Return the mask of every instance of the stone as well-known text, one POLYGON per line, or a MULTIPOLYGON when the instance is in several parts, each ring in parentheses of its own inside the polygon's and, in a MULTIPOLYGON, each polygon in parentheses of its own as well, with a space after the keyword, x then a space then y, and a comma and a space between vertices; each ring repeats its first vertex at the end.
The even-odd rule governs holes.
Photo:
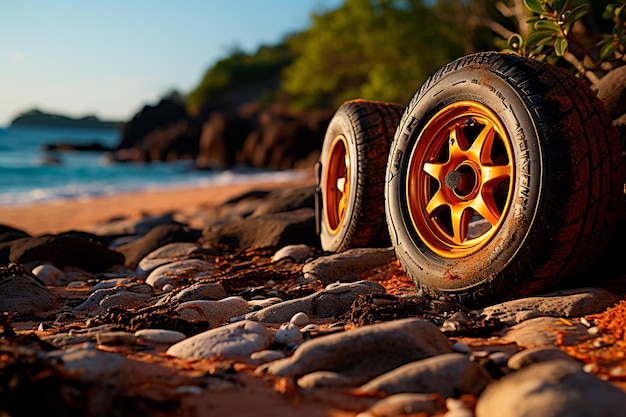
POLYGON ((561 349, 554 347, 543 347, 541 348, 532 348, 523 350, 511 356, 507 362, 508 367, 513 370, 519 370, 533 364, 555 360, 570 360, 574 362, 578 362, 576 359, 570 356, 561 349))
POLYGON ((294 344, 299 343, 303 340, 303 336, 301 332, 299 327, 292 323, 288 323, 280 326, 280 328, 276 332, 274 336, 275 343, 286 346, 294 344))
POLYGON ((290 320, 288 321, 291 323, 297 326, 302 328, 303 327, 310 323, 310 319, 307 314, 302 312, 297 312, 299 313, 294 314, 290 320))
POLYGON ((367 410, 360 413, 355 417, 394 417, 409 414, 417 414, 422 413, 428 415, 434 415, 440 410, 433 396, 428 394, 414 393, 403 393, 389 396, 377 402, 367 410))
POLYGON ((415 318, 410 318, 364 326, 348 331, 321 336, 306 341, 297 348, 291 357, 275 361, 259 368, 258 372, 281 376, 302 376, 315 371, 336 371, 348 376, 356 376, 368 378, 384 373, 404 364, 435 355, 451 352, 449 341, 432 322, 415 318))
POLYGON ((528 348, 535 347, 555 346, 557 343, 569 345, 575 344, 590 338, 586 327, 579 322, 573 321, 568 323, 553 317, 537 317, 522 322, 512 327, 502 330, 500 334, 503 340, 517 343, 519 346, 528 348))
POLYGON ((115 249, 126 257, 124 265, 130 268, 136 268, 140 260, 156 249, 170 243, 179 242, 194 242, 200 237, 200 232, 181 224, 176 223, 174 224, 160 224, 151 229, 150 231, 140 238, 131 242, 121 245, 115 249))
POLYGON ((581 317, 602 312, 620 301, 620 297, 602 288, 580 288, 553 292, 536 296, 513 300, 476 310, 472 312, 487 319, 499 319, 502 323, 511 326, 532 318, 543 316, 570 318, 581 317))
POLYGON ((281 248, 272 256, 271 261, 275 262, 286 259, 289 259, 295 262, 301 262, 313 256, 314 252, 314 248, 310 246, 302 244, 297 244, 295 245, 289 245, 281 248))
MULTIPOLYGON (((211 283, 197 282, 176 292, 169 293, 158 301, 156 305, 165 305, 180 304, 188 301, 201 300, 218 300, 227 297, 227 293, 222 285, 218 283, 211 283)), ((165 290, 165 284, 162 289, 165 290)))
POLYGON ((146 279, 146 284, 150 285, 156 289, 160 289, 166 284, 170 283, 172 284, 182 279, 192 279, 201 273, 210 273, 217 270, 217 266, 213 263, 197 259, 188 259, 174 262, 160 266, 153 270, 146 279))
POLYGON ((4 278, 0 278, 0 311, 5 311, 13 313, 24 314, 44 315, 61 308, 61 305, 55 296, 50 291, 34 278, 28 275, 16 275, 4 278))
POLYGON ((459 353, 446 353, 409 363, 379 376, 360 387, 357 391, 365 393, 381 393, 394 394, 411 392, 418 393, 439 393, 443 398, 467 394, 478 395, 492 380, 491 376, 482 365, 469 360, 467 356, 459 353))
POLYGON ((206 300, 197 300, 185 302, 179 305, 176 309, 180 317, 187 321, 191 322, 204 321, 208 322, 210 327, 215 327, 228 322, 231 318, 241 316, 247 313, 249 308, 248 302, 241 297, 233 296, 216 301, 206 300))
POLYGON ((143 341, 162 344, 174 344, 179 342, 185 339, 186 335, 180 332, 171 330, 161 329, 142 329, 135 332, 134 335, 139 339, 143 341))
POLYGON ((310 283, 315 284, 319 283, 324 286, 328 285, 335 282, 352 282, 361 279, 364 273, 372 269, 386 264, 395 259, 395 251, 391 248, 355 248, 339 253, 317 258, 305 264, 302 271, 304 276, 304 280, 310 283))
POLYGON ((273 340, 273 333, 262 324, 248 320, 244 320, 206 331, 186 339, 169 347, 165 354, 171 356, 186 359, 207 359, 216 356, 232 359, 248 359, 251 353, 267 349, 273 340))
POLYGON ((32 273, 41 281, 46 285, 54 285, 61 280, 65 278, 65 273, 53 265, 47 264, 41 264, 32 269, 32 273))
POLYGON ((177 261, 188 259, 195 255, 201 253, 201 249, 198 244, 190 242, 174 242, 162 246, 154 250, 140 260, 137 269, 137 273, 141 275, 147 275, 159 266, 177 261))
POLYGON ((623 416, 626 402, 626 393, 611 384, 583 371, 582 366, 571 361, 555 360, 534 364, 512 373, 489 385, 478 399, 475 412, 476 417, 529 417, 533 416, 552 417, 584 417, 593 416, 616 417, 623 416))
POLYGON ((123 254, 108 248, 100 242, 92 238, 88 238, 81 235, 65 234, 49 235, 17 239, 6 243, 10 247, 9 262, 25 264, 29 262, 36 262, 40 263, 47 262, 62 270, 68 266, 75 266, 90 272, 102 272, 114 266, 124 265, 125 260, 123 254))
POLYGON ((48 353, 48 357, 52 359, 57 359, 61 361, 62 366, 65 371, 73 374, 82 381, 102 384, 106 383, 116 386, 126 381, 128 375, 126 371, 126 367, 127 359, 124 355, 95 349, 78 347, 73 349, 58 350, 48 353))
POLYGON ((260 351, 254 352, 250 355, 250 359, 248 361, 249 364, 258 365, 273 361, 280 359, 285 358, 285 354, 281 351, 277 350, 262 350, 260 351))
POLYGON ((152 297, 152 288, 144 284, 135 284, 128 287, 117 287, 102 289, 95 291, 83 302, 74 308, 74 310, 95 315, 104 314, 110 308, 116 308, 129 309, 140 305, 148 300, 152 297))
POLYGON ((384 287, 377 283, 368 281, 359 281, 359 282, 339 284, 332 284, 325 289, 301 298, 281 302, 267 307, 261 310, 250 313, 246 316, 247 319, 269 323, 282 323, 290 321, 294 315, 301 312, 305 314, 309 317, 322 318, 336 317, 347 312, 350 308, 353 302, 361 295, 370 294, 376 292, 385 293, 384 287))
POLYGON ((359 379, 355 379, 354 377, 350 377, 337 372, 325 371, 316 371, 305 375, 297 379, 296 384, 297 382, 298 387, 305 389, 322 388, 343 388, 352 387, 358 384, 359 379))

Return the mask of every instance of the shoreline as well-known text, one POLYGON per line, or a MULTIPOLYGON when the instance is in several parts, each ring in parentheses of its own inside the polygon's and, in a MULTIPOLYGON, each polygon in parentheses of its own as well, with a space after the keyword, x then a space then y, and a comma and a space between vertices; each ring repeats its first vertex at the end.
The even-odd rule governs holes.
POLYGON ((54 234, 74 230, 86 231, 99 223, 105 222, 115 218, 138 218, 159 215, 175 212, 192 213, 216 206, 246 192, 254 190, 271 190, 284 187, 314 185, 313 176, 306 176, 306 178, 275 181, 264 180, 218 185, 201 186, 177 189, 151 190, 85 198, 68 199, 24 205, 0 206, 0 225, 9 226, 23 231, 33 236, 45 234, 54 234))

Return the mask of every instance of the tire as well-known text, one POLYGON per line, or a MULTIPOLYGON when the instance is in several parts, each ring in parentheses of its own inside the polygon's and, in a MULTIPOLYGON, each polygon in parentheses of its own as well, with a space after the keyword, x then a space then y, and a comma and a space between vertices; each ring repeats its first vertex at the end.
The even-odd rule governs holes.
POLYGON ((410 102, 397 130, 387 165, 385 190, 387 222, 397 257, 408 275, 429 294, 438 296, 445 295, 457 302, 475 306, 533 294, 559 284, 586 270, 610 240, 618 222, 623 194, 624 170, 619 139, 608 114, 591 89, 568 72, 551 65, 512 55, 496 53, 479 53, 457 59, 439 70, 426 81, 410 102))
POLYGON ((317 218, 320 241, 323 250, 331 252, 339 252, 358 247, 378 247, 390 245, 384 214, 384 178, 389 148, 404 108, 396 104, 373 101, 355 100, 346 102, 340 106, 333 116, 326 131, 319 162, 317 218))

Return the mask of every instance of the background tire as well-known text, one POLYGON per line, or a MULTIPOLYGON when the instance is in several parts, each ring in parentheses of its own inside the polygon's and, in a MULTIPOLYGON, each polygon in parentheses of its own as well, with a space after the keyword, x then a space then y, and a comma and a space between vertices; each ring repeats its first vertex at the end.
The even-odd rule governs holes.
POLYGON ((426 81, 410 102, 398 128, 387 166, 385 191, 387 220, 393 245, 400 263, 417 284, 433 295, 445 294, 462 304, 477 305, 535 293, 583 272, 600 255, 616 228, 623 198, 623 167, 621 145, 609 116, 591 89, 571 74, 554 66, 508 54, 480 53, 455 60, 438 71, 426 81))
POLYGON ((389 241, 384 212, 384 175, 390 145, 404 108, 396 104, 361 100, 355 100, 341 104, 331 120, 325 135, 320 157, 317 218, 321 245, 325 251, 338 252, 357 247, 374 247, 389 246, 389 241))

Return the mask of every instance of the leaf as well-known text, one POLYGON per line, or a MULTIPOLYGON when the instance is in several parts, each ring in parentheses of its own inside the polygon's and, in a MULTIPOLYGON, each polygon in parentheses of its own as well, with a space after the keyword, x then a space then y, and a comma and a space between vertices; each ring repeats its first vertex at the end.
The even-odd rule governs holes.
POLYGON ((543 5, 537 0, 523 0, 526 7, 531 11, 538 14, 541 14, 545 12, 545 8, 541 6, 543 5))
POLYGON ((534 29, 539 30, 550 30, 555 32, 556 33, 560 33, 561 31, 560 27, 553 21, 552 20, 542 19, 543 20, 539 20, 533 25, 534 29))
POLYGON ((616 46, 612 43, 614 42, 606 42, 602 47, 600 51, 600 59, 606 59, 613 55, 616 49, 616 46))
POLYGON ((557 38, 554 44, 555 52, 557 56, 562 57, 565 53, 566 52, 568 47, 568 43, 567 39, 563 38, 557 38))
POLYGON ((555 33, 551 30, 536 30, 529 35, 526 40, 526 45, 541 45, 550 42, 554 37, 555 33))
POLYGON ((563 13, 563 9, 564 9, 568 2, 568 0, 555 0, 553 4, 553 10, 558 14, 559 14, 563 13))
POLYGON ((507 46, 514 50, 520 50, 524 43, 522 36, 519 34, 513 34, 508 38, 507 42, 507 46))

